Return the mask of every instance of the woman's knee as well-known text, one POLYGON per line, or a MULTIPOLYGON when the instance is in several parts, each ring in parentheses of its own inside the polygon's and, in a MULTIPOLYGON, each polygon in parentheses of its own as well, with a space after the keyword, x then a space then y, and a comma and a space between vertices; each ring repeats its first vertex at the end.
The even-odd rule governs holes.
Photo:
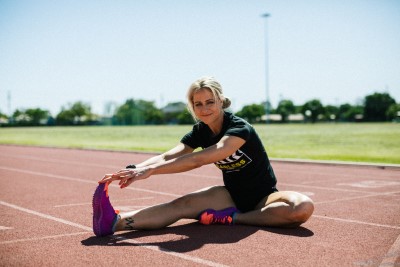
POLYGON ((314 204, 312 200, 307 196, 296 192, 291 196, 293 196, 291 205, 292 209, 289 215, 289 219, 291 222, 290 224, 294 226, 298 226, 304 223, 310 218, 314 211, 314 204))
POLYGON ((288 205, 288 211, 290 211, 286 214, 286 218, 290 227, 295 227, 300 225, 304 223, 309 219, 312 214, 314 210, 314 205, 312 200, 307 196, 297 192, 287 191, 283 191, 281 192, 277 192, 277 195, 273 197, 275 197, 275 201, 282 201, 288 205))
POLYGON ((292 211, 290 215, 290 219, 294 224, 298 224, 299 225, 305 223, 311 216, 314 210, 314 205, 312 201, 312 200, 307 197, 307 198, 302 200, 298 203, 295 204, 292 211))

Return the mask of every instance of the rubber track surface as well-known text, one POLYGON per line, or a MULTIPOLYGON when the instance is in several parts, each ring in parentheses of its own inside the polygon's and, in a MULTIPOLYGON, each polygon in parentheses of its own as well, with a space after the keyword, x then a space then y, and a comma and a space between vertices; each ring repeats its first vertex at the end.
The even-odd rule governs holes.
MULTIPOLYGON (((273 166, 278 178, 278 190, 294 190, 309 195, 315 202, 315 212, 308 222, 296 229, 242 226, 203 226, 192 220, 182 220, 162 230, 123 232, 110 237, 96 238, 92 231, 92 216, 91 199, 99 179, 106 173, 112 173, 130 163, 138 162, 148 158, 149 154, 100 151, 12 146, 0 146, 0 256, 0 266, 104 266, 108 265, 119 266, 290 266, 400 266, 400 168, 386 168, 370 166, 337 165, 272 161, 273 166)), ((109 189, 110 199, 114 206, 122 212, 172 200, 182 195, 211 185, 222 184, 220 171, 211 164, 186 173, 154 176, 144 181, 140 181, 123 190, 112 184, 109 189)))

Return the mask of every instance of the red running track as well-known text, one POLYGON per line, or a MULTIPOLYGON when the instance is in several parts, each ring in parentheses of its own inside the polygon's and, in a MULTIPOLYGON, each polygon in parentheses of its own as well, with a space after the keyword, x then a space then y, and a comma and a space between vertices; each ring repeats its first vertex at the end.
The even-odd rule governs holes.
MULTIPOLYGON (((315 212, 308 222, 296 229, 243 226, 203 226, 192 220, 182 220, 162 230, 125 232, 111 237, 96 238, 91 231, 92 218, 91 199, 98 180, 106 173, 114 172, 129 163, 138 162, 150 156, 146 154, 102 151, 44 148, 16 146, 0 146, 0 213, 0 266, 103 266, 107 265, 166 266, 400 266, 400 168, 388 167, 302 163, 272 161, 277 176, 279 189, 299 191, 310 196, 315 202, 315 212)), ((122 190, 115 186, 110 186, 110 197, 113 205, 123 211, 135 209, 171 200, 183 194, 223 182, 219 171, 212 164, 186 173, 154 176, 122 190)))

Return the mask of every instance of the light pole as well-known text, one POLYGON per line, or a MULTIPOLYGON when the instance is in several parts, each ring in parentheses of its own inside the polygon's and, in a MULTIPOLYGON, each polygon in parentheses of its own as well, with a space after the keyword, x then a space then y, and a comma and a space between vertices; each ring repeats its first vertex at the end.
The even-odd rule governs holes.
POLYGON ((269 123, 270 106, 269 91, 269 73, 268 54, 268 17, 270 17, 270 13, 266 13, 261 16, 264 18, 265 18, 265 69, 266 85, 265 83, 266 89, 266 123, 269 123))

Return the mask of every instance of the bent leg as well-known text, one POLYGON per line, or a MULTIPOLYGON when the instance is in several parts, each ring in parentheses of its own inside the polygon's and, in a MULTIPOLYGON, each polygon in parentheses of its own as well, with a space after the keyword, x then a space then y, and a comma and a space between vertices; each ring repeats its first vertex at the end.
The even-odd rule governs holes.
POLYGON ((314 211, 314 206, 312 201, 309 197, 297 192, 287 191, 282 191, 273 193, 266 197, 259 203, 254 211, 238 214, 235 217, 235 224, 243 224, 265 226, 294 227, 296 227, 307 221, 314 211))
POLYGON ((221 186, 213 186, 186 195, 167 203, 160 204, 139 210, 120 214, 121 219, 118 222, 114 231, 147 229, 157 229, 165 227, 183 218, 190 219, 196 219, 200 212, 209 208, 220 210, 229 207, 235 206, 234 203, 225 187, 221 186))

